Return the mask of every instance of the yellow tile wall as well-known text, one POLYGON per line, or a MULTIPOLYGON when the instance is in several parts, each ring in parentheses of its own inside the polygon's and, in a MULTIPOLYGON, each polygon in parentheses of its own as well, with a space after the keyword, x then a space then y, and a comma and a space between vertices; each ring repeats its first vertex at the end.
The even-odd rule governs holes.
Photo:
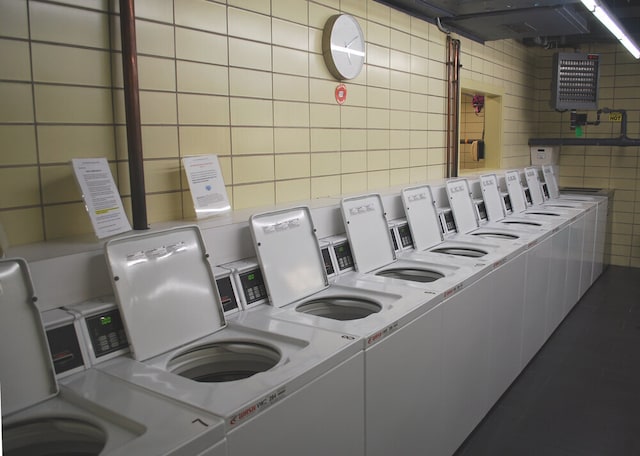
MULTIPOLYGON (((194 216, 181 165, 182 156, 213 153, 219 156, 232 206, 239 209, 409 184, 445 176, 446 37, 435 26, 371 0, 136 0, 141 112, 149 223, 194 216), (333 93, 338 83, 328 72, 321 53, 322 29, 328 17, 341 12, 355 15, 367 39, 367 60, 361 75, 346 83, 348 94, 345 105, 336 104, 333 93)), ((0 177, 0 219, 13 245, 91 232, 68 162, 75 157, 107 157, 129 214, 130 208, 122 69, 117 1, 53 2, 41 0, 0 0, 0 177)), ((533 51, 509 40, 480 45, 461 37, 465 77, 503 88, 509 121, 505 126, 505 155, 513 167, 528 164, 527 138, 538 125, 531 121, 539 110, 532 95, 536 82, 533 51)), ((611 180, 630 181, 627 165, 612 163, 611 180)), ((633 71, 626 71, 618 77, 633 96, 633 71)), ((625 198, 637 197, 631 188, 625 198)))
MULTIPOLYGON (((618 265, 640 267, 640 147, 561 146, 559 158, 560 185, 607 188, 615 191, 614 199, 610 203, 612 211, 612 222, 608 230, 610 255, 610 263, 618 265)), ((596 53, 600 55, 600 89, 598 103, 598 108, 626 109, 628 114, 627 135, 632 138, 640 139, 640 62, 631 58, 622 46, 608 45, 592 45, 580 50, 586 53, 596 53)), ((537 60, 540 70, 538 85, 538 137, 549 138, 567 138, 575 136, 575 132, 569 129, 569 112, 555 112, 549 107, 552 60, 553 53, 540 51, 537 60)), ((620 136, 620 124, 609 121, 607 114, 602 114, 601 124, 584 127, 584 138, 604 137, 613 138, 620 136)), ((591 122, 596 118, 596 111, 583 111, 591 122)), ((564 52, 574 52, 571 50, 560 50, 564 52)))

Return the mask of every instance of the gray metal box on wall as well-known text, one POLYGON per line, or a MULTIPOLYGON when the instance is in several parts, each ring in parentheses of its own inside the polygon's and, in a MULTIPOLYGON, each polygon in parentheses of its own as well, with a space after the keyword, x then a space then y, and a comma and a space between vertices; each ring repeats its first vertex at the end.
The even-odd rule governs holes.
POLYGON ((599 77, 599 54, 567 53, 555 53, 554 58, 552 85, 552 106, 557 110, 581 110, 597 109, 599 77))

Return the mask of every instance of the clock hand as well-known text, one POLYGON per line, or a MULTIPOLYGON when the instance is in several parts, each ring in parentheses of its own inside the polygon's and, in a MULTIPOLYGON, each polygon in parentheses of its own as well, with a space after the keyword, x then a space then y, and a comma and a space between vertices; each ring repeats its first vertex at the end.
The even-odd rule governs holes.
POLYGON ((350 47, 358 38, 357 34, 351 41, 345 43, 344 47, 346 50, 347 57, 350 64, 352 63, 351 60, 351 52, 352 54, 350 47))
POLYGON ((352 40, 347 43, 345 43, 345 48, 349 48, 355 41, 357 38, 358 40, 358 36, 356 35, 352 40))

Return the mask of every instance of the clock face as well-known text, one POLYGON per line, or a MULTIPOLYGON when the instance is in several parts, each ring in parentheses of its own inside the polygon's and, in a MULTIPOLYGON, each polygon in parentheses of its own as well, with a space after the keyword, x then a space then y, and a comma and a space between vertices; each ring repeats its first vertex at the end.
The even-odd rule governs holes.
POLYGON ((365 56, 365 44, 364 35, 357 21, 352 15, 340 14, 331 17, 326 24, 323 33, 323 53, 325 61, 330 72, 338 79, 354 79, 360 72, 364 64, 365 56))

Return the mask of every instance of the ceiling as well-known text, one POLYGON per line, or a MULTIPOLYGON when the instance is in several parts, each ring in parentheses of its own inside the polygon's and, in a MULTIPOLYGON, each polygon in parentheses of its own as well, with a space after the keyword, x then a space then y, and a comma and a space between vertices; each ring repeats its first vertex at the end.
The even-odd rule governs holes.
MULTIPOLYGON (((375 0, 433 23, 439 20, 443 28, 481 42, 509 38, 517 39, 528 45, 544 46, 549 48, 562 47, 578 48, 589 43, 614 43, 615 39, 586 9, 579 0, 375 0)), ((640 0, 601 0, 616 17, 637 43, 640 43, 640 0)))

